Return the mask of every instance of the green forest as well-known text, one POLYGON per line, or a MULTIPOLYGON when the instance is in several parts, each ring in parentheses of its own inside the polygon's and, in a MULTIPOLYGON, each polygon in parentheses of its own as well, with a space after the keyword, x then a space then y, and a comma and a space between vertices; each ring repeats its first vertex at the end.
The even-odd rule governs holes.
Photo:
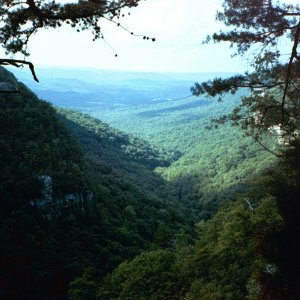
MULTIPOLYGON (((88 115, 67 109, 55 108, 50 104, 40 100, 8 71, 1 69, 1 77, 18 87, 20 93, 1 95, 1 200, 1 299, 184 299, 256 299, 263 291, 264 281, 281 295, 284 286, 299 291, 294 257, 298 254, 293 240, 299 229, 296 213, 299 188, 299 158, 297 145, 284 152, 285 158, 279 161, 248 137, 244 137, 236 128, 228 126, 211 129, 205 128, 222 104, 206 101, 201 105, 189 99, 159 106, 116 111, 113 116, 124 128, 124 132, 88 115), (44 186, 39 176, 50 176, 53 182, 52 201, 43 205, 36 205, 44 196, 44 186), (123 122, 130 113, 142 116, 149 114, 143 121, 131 118, 143 126, 123 122), (65 194, 83 195, 83 202, 66 202, 65 194), (150 135, 152 118, 157 118, 152 134, 147 142, 142 138, 150 135), (194 117, 200 113, 195 108, 201 106, 203 117, 194 117), (88 202, 84 196, 89 191, 93 198, 88 202), (165 113, 165 117, 158 119, 157 112, 165 113), (186 122, 177 121, 188 115, 186 122), (194 115, 186 112, 193 109, 194 115), (199 131, 192 130, 197 126, 199 131)), ((278 147, 270 134, 264 138, 271 147, 278 147)), ((238 101, 233 97, 229 100, 233 105, 238 101)))
MULTIPOLYGON (((78 32, 89 30, 94 40, 105 39, 98 21, 105 18, 135 37, 140 37, 146 42, 155 42, 156 38, 132 33, 118 21, 124 17, 123 11, 137 6, 141 0, 91 1, 66 2, 20 1, 13 0, 0 3, 0 45, 10 57, 0 58, 0 299, 16 300, 300 300, 300 245, 297 240, 300 235, 300 79, 300 6, 286 1, 226 0, 215 16, 226 28, 207 37, 203 44, 229 42, 236 52, 232 55, 248 60, 251 55, 251 71, 240 74, 224 73, 211 79, 205 75, 186 92, 187 75, 161 75, 153 73, 146 75, 107 71, 100 73, 82 70, 81 78, 53 78, 52 70, 46 70, 50 75, 35 93, 9 70, 25 66, 32 81, 40 82, 33 63, 26 59, 30 54, 29 39, 40 30, 69 26, 78 32), (14 54, 21 54, 25 59, 15 59, 14 54)), ((60 70, 61 74, 75 71, 60 70)))

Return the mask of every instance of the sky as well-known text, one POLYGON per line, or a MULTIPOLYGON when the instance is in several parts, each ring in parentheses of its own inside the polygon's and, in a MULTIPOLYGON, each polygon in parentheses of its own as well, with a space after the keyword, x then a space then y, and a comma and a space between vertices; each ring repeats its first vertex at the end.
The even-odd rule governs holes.
POLYGON ((105 20, 101 21, 100 25, 108 44, 102 40, 92 41, 93 37, 90 32, 77 33, 74 29, 67 27, 56 30, 42 30, 30 39, 29 48, 31 55, 29 60, 39 66, 57 66, 90 67, 104 69, 134 71, 175 72, 244 72, 247 68, 246 62, 240 58, 231 58, 233 51, 228 44, 201 44, 207 35, 215 32, 222 28, 222 24, 215 21, 216 11, 221 8, 222 0, 146 0, 141 2, 139 6, 130 10, 130 14, 121 19, 121 24, 134 33, 156 38, 155 42, 145 40, 141 37, 132 36, 128 32, 105 20), (116 52, 119 57, 114 57, 116 52))

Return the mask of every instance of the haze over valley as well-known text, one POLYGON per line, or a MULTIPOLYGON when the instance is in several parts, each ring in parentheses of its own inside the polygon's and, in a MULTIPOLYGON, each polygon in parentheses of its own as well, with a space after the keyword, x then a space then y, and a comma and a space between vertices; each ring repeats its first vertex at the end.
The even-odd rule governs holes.
MULTIPOLYGON (((63 68, 41 68, 39 74, 41 83, 35 83, 26 70, 14 70, 15 74, 24 82, 28 84, 39 97, 58 107, 70 109, 85 113, 108 124, 112 127, 148 142, 152 146, 167 152, 173 157, 170 166, 159 167, 154 171, 177 188, 177 200, 188 202, 187 206, 194 206, 191 213, 191 218, 195 221, 210 216, 223 201, 237 193, 247 190, 246 181, 258 175, 263 168, 270 164, 271 160, 270 154, 263 149, 249 137, 245 138, 239 130, 230 126, 222 126, 217 129, 207 129, 211 124, 211 120, 231 112, 233 108, 239 105, 241 96, 246 95, 249 91, 243 90, 234 95, 227 95, 221 103, 215 98, 193 97, 191 91, 191 86, 197 81, 203 81, 218 77, 228 77, 233 73, 186 73, 167 73, 123 72, 91 69, 63 68), (257 160, 261 160, 259 164, 255 164, 257 160)), ((276 148, 276 142, 269 137, 266 142, 276 148)))

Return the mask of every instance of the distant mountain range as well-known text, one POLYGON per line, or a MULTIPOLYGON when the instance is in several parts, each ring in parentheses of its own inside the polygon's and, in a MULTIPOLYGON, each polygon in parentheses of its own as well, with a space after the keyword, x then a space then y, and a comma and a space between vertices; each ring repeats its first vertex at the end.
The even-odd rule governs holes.
POLYGON ((41 98, 61 107, 76 108, 82 111, 86 108, 111 108, 115 107, 136 105, 150 103, 154 101, 161 102, 188 97, 191 95, 190 87, 197 81, 204 81, 216 77, 226 77, 232 75, 231 73, 160 73, 138 72, 128 72, 105 70, 89 69, 67 68, 38 68, 37 73, 41 83, 35 83, 28 69, 12 69, 17 78, 28 86, 41 98))

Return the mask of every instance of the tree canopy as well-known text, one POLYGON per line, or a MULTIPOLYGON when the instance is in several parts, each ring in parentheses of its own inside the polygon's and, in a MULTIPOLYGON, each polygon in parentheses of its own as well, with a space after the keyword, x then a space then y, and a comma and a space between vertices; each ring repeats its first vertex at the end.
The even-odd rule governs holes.
MULTIPOLYGON (((64 3, 56 0, 50 1, 28 0, 23 1, 13 0, 0 0, 0 44, 5 50, 7 54, 13 54, 20 53, 25 56, 30 55, 27 47, 30 37, 36 33, 41 29, 58 28, 65 24, 70 26, 79 32, 85 30, 90 30, 93 35, 93 40, 104 38, 99 21, 104 18, 113 22, 118 26, 122 26, 119 19, 126 15, 121 11, 126 8, 136 7, 141 0, 90 0, 68 1, 64 3)), ((38 80, 34 72, 33 64, 24 60, 6 59, 0 59, 0 65, 13 65, 17 67, 24 64, 29 65, 34 78, 37 82, 38 80)), ((144 39, 153 41, 156 39, 141 35, 144 39)), ((132 31, 128 33, 135 35, 132 31)))
POLYGON ((234 93, 240 88, 249 88, 253 91, 250 96, 243 98, 241 105, 230 114, 216 120, 218 124, 230 121, 235 125, 239 125, 255 138, 259 140, 262 134, 268 130, 276 131, 283 139, 282 143, 288 143, 288 139, 294 139, 298 133, 300 110, 298 98, 300 91, 300 85, 298 72, 300 63, 299 48, 300 26, 300 5, 289 4, 283 1, 261 0, 224 0, 223 9, 217 13, 216 19, 226 25, 227 30, 218 32, 208 36, 206 42, 229 42, 231 46, 236 48, 236 54, 251 59, 250 65, 253 71, 225 79, 218 78, 202 83, 196 83, 192 89, 195 96, 206 94, 210 96, 222 95, 229 92, 234 93))

